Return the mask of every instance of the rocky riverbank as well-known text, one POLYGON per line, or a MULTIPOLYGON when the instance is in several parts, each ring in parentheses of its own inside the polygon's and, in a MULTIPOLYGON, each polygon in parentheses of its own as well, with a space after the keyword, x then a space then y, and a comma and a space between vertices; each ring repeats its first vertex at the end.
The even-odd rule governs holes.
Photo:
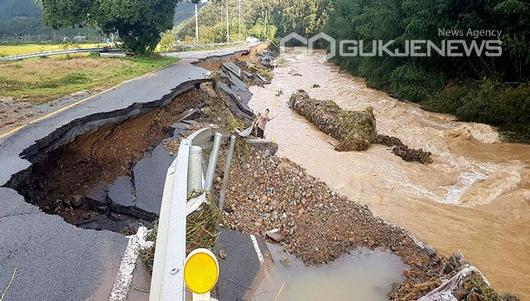
MULTIPOLYGON (((447 259, 415 239, 409 232, 386 222, 372 213, 369 208, 334 192, 325 184, 307 173, 303 168, 287 159, 278 157, 267 152, 252 149, 240 150, 232 168, 225 209, 225 221, 228 227, 237 230, 261 235, 281 244, 285 249, 310 265, 325 264, 356 248, 364 247, 389 251, 399 256, 408 267, 404 274, 404 282, 395 285, 389 296, 392 300, 415 300, 436 288, 459 271, 466 264, 460 254, 447 259)), ((467 284, 467 294, 461 294, 457 300, 505 300, 503 299, 466 299, 472 290, 467 284)), ((480 284, 475 284, 477 291, 479 286, 487 287, 484 283, 474 278, 480 284)), ((501 298, 490 288, 486 293, 501 298)), ((476 294, 482 297, 481 293, 474 290, 476 294)))

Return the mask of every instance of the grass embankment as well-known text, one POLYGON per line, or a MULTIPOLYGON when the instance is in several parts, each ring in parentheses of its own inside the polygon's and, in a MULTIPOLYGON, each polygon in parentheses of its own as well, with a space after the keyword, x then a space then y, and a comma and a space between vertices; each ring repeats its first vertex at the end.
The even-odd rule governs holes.
POLYGON ((0 45, 0 57, 5 56, 9 56, 41 52, 82 48, 94 48, 103 47, 107 45, 104 43, 91 43, 73 44, 69 43, 61 44, 50 44, 42 43, 44 44, 34 43, 22 43, 18 44, 14 43, 12 44, 4 44, 0 45))
POLYGON ((155 56, 124 58, 104 58, 88 56, 82 57, 63 56, 44 59, 31 59, 13 62, 0 63, 0 97, 12 97, 18 100, 28 101, 37 104, 43 103, 82 90, 100 90, 111 87, 121 82, 161 68, 178 61, 179 59, 155 56))

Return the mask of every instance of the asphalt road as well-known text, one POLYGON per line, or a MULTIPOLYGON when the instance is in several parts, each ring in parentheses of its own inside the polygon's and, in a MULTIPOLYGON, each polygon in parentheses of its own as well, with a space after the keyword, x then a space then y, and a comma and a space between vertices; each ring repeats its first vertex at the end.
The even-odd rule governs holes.
MULTIPOLYGON (((9 285, 4 301, 17 300, 107 300, 122 257, 127 244, 127 238, 121 234, 105 231, 84 230, 68 224, 59 216, 45 214, 37 207, 29 204, 15 191, 8 188, 0 187, 0 296, 9 285)), ((93 97, 88 100, 39 122, 33 124, 0 141, 0 186, 4 186, 13 175, 30 167, 30 160, 37 160, 49 150, 69 141, 88 130, 138 114, 144 109, 159 105, 172 99, 174 95, 188 89, 208 76, 208 71, 191 64, 191 61, 209 56, 217 56, 234 53, 239 48, 187 54, 185 59, 160 71, 129 81, 114 89, 93 97)))

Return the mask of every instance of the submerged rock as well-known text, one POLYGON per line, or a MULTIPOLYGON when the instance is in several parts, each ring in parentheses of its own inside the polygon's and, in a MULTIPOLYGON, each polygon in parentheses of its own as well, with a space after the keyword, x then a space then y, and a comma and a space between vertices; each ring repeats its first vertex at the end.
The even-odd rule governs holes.
POLYGON ((376 122, 372 108, 368 107, 363 111, 350 111, 341 109, 337 104, 330 100, 319 100, 313 99, 303 90, 299 90, 291 96, 289 103, 290 108, 305 117, 314 124, 321 130, 340 141, 336 149, 342 151, 349 151, 353 150, 360 151, 368 149, 369 145, 376 139, 376 122))

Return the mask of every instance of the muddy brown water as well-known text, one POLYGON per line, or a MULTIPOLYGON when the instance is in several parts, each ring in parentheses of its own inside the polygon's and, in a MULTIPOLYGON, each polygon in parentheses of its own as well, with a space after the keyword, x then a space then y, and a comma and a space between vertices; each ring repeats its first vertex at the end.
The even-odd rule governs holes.
POLYGON ((391 290, 393 283, 402 281, 402 273, 406 267, 396 255, 378 250, 358 249, 344 255, 332 262, 322 266, 305 266, 301 260, 286 252, 280 247, 269 243, 267 246, 275 263, 270 268, 266 267, 263 278, 252 299, 256 301, 266 301, 275 300, 279 301, 298 300, 308 301, 331 300, 348 300, 381 301, 388 300, 387 293, 391 290))
POLYGON ((456 122, 453 116, 422 111, 416 104, 399 101, 378 90, 368 88, 362 79, 341 72, 334 64, 321 62, 322 54, 309 54, 303 49, 290 49, 279 57, 271 84, 262 88, 252 87, 253 96, 250 105, 258 113, 269 107, 274 118, 268 125, 266 136, 279 144, 279 155, 287 157, 306 168, 308 172, 324 181, 333 189, 352 199, 368 205, 374 213, 413 232, 420 239, 430 244, 446 256, 459 249, 470 261, 481 269, 497 289, 514 293, 524 300, 530 300, 530 193, 530 145, 503 143, 494 128, 483 124, 456 122), (374 109, 379 133, 395 136, 410 146, 432 152, 434 163, 429 165, 405 162, 395 155, 385 146, 373 145, 365 152, 336 152, 333 148, 334 140, 288 108, 288 98, 298 89, 305 89, 313 99, 331 99, 345 109, 359 110, 371 105, 374 109), (321 87, 313 88, 314 83, 321 87), (276 97, 278 91, 284 92, 276 97))

